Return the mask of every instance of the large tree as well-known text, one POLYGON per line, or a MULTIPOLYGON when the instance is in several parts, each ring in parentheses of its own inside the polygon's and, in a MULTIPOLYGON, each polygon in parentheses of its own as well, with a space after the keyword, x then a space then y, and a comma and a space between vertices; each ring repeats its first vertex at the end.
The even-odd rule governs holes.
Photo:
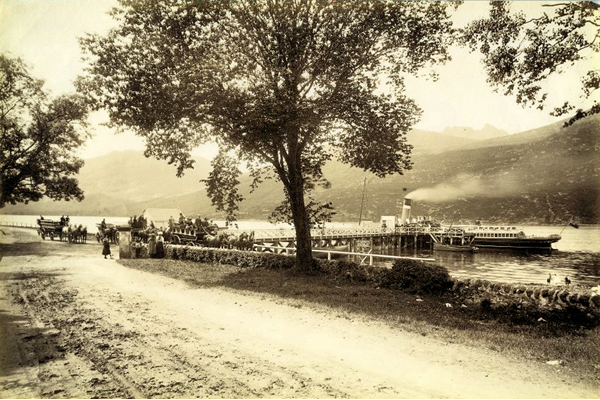
POLYGON ((598 92, 600 85, 600 71, 598 67, 600 48, 600 5, 589 1, 545 2, 534 3, 540 12, 536 15, 527 15, 518 9, 522 2, 490 1, 490 15, 470 23, 460 34, 461 41, 475 51, 480 51, 484 57, 483 61, 488 75, 488 82, 497 89, 503 89, 506 95, 514 95, 517 102, 525 106, 536 106, 542 110, 550 100, 559 101, 562 105, 553 109, 551 114, 557 116, 571 113, 571 118, 567 124, 591 114, 599 113, 598 92), (580 63, 586 71, 581 78, 581 99, 555 99, 550 92, 550 88, 546 84, 552 76, 569 71, 576 63, 580 63))
POLYGON ((115 126, 129 128, 148 140, 145 154, 177 164, 179 174, 192 165, 190 150, 207 140, 216 140, 222 151, 213 163, 213 170, 207 181, 208 193, 219 209, 233 213, 242 198, 236 188, 239 172, 236 162, 245 161, 257 184, 269 174, 282 182, 289 207, 279 208, 290 211, 297 238, 297 265, 299 269, 309 268, 312 260, 309 215, 321 214, 328 207, 305 202, 305 194, 319 184, 326 184, 321 167, 332 157, 382 176, 399 173, 411 167, 410 148, 404 135, 420 117, 420 108, 403 93, 403 74, 420 72, 433 64, 446 61, 452 30, 448 12, 456 3, 444 2, 383 1, 200 1, 167 2, 124 1, 111 13, 120 24, 104 36, 91 35, 81 40, 83 49, 89 56, 90 66, 79 82, 79 88, 97 108, 106 108, 115 126))
POLYGON ((1 170, 0 193, 0 207, 21 202, 37 201, 45 196, 55 200, 82 200, 84 196, 75 177, 84 162, 76 156, 75 150, 89 137, 84 127, 87 116, 85 100, 79 95, 63 96, 50 100, 43 90, 43 82, 31 77, 24 63, 19 59, 10 58, 0 53, 0 166, 1 170))

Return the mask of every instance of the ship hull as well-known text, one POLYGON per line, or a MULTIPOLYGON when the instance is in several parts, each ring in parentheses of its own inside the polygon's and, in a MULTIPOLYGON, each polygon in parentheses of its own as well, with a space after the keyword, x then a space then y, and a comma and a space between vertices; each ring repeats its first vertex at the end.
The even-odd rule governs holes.
POLYGON ((437 251, 463 252, 475 252, 479 249, 475 246, 469 245, 452 245, 435 243, 434 246, 434 250, 437 251))
POLYGON ((475 238, 473 245, 479 248, 486 249, 484 248, 495 249, 507 249, 530 250, 552 250, 552 244, 558 241, 560 239, 552 238, 475 238))

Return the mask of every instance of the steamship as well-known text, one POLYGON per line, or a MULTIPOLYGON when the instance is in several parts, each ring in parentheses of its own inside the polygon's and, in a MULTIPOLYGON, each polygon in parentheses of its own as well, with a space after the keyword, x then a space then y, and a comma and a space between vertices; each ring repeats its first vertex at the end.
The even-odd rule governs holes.
POLYGON ((461 227, 466 233, 474 235, 473 245, 481 249, 502 249, 525 250, 536 250, 551 251, 553 243, 558 242, 562 237, 557 234, 553 234, 546 236, 528 235, 521 229, 514 226, 486 226, 476 225, 474 226, 463 226, 461 227))
MULTIPOLYGON (((528 235, 520 228, 513 226, 485 226, 477 224, 478 225, 446 226, 441 229, 446 232, 454 231, 454 237, 459 229, 462 233, 462 238, 461 245, 464 245, 465 240, 469 239, 467 244, 478 249, 499 249, 534 251, 552 251, 552 244, 558 242, 562 237, 557 234, 553 234, 545 236, 528 235)), ((402 210, 401 224, 408 224, 411 220, 411 199, 405 197, 402 210)), ((442 247, 438 242, 438 249, 442 249, 442 247)))

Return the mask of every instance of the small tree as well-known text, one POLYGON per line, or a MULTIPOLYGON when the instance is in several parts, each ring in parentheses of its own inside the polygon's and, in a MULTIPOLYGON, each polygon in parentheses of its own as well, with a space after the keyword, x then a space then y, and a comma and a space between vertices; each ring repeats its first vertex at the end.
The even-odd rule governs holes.
POLYGON ((42 90, 43 82, 30 76, 23 62, 18 59, 12 59, 0 54, 0 148, 1 188, 0 207, 21 202, 37 201, 45 196, 55 200, 67 200, 76 199, 80 201, 84 198, 82 190, 78 186, 78 181, 74 178, 83 164, 82 160, 76 157, 74 151, 84 142, 88 135, 85 130, 85 121, 87 114, 84 98, 77 96, 63 96, 50 101, 42 90))
MULTIPOLYGON (((587 1, 561 2, 539 2, 539 8, 548 10, 533 18, 529 18, 521 12, 511 12, 511 2, 499 1, 491 1, 489 17, 471 22, 461 33, 461 42, 474 51, 480 51, 484 56, 484 62, 488 75, 488 80, 495 88, 503 88, 506 95, 514 95, 517 103, 527 106, 536 106, 543 110, 549 95, 542 86, 550 77, 565 71, 578 62, 588 59, 596 53, 600 52, 600 5, 587 1)), ((576 110, 572 103, 574 99, 569 99, 560 107, 553 108, 552 115, 559 116, 575 111, 567 125, 588 115, 600 112, 597 94, 594 99, 594 92, 600 87, 600 70, 597 63, 589 62, 589 69, 581 80, 582 95, 584 107, 576 110)))
MULTIPOLYGON (((147 140, 146 154, 178 164, 178 175, 192 165, 190 150, 210 137, 217 141, 223 151, 213 162, 213 171, 207 180, 208 192, 216 206, 233 214, 242 198, 236 188, 238 171, 227 157, 233 154, 236 162, 245 161, 257 184, 269 173, 282 182, 297 237, 297 266, 302 269, 311 265, 310 215, 304 196, 316 185, 323 183, 322 165, 334 155, 341 161, 382 176, 399 173, 411 167, 409 156, 411 149, 404 135, 419 118, 420 110, 403 92, 403 73, 416 73, 431 63, 447 61, 452 30, 447 10, 456 4, 443 2, 359 1, 218 1, 158 2, 121 1, 121 7, 111 13, 121 24, 104 36, 89 36, 81 41, 83 48, 90 56, 90 66, 78 86, 95 106, 107 109, 115 125, 129 128, 147 140)), ((328 206, 311 205, 317 216, 328 206)))

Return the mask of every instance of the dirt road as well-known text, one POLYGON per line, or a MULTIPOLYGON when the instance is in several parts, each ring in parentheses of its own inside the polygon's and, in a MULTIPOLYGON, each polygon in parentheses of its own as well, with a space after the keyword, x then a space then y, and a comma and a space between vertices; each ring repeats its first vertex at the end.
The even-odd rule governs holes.
POLYGON ((340 318, 335 311, 323 312, 290 306, 254 293, 243 293, 222 289, 194 289, 179 281, 123 267, 114 260, 102 258, 99 244, 75 245, 48 241, 40 243, 33 231, 7 230, 5 235, 0 234, 4 253, 0 263, 0 335, 3 344, 0 359, 0 396, 20 398, 249 398, 596 398, 598 389, 567 378, 561 366, 525 364, 496 352, 469 348, 403 332, 375 322, 340 318))

